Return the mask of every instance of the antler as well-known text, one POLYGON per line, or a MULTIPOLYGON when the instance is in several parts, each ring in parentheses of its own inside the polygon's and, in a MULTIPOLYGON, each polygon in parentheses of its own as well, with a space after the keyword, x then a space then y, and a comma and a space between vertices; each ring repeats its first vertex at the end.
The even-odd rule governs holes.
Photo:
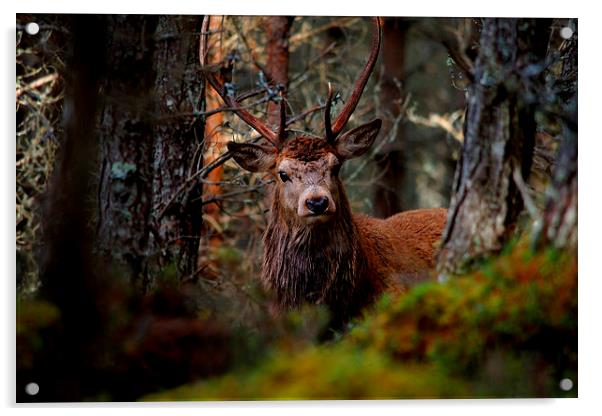
POLYGON ((328 84, 328 95, 325 107, 325 130, 326 138, 329 143, 334 142, 336 135, 333 134, 331 126, 331 107, 333 95, 334 91, 332 85, 329 81, 328 84))
POLYGON ((373 29, 372 48, 367 62, 364 68, 356 82, 354 89, 348 101, 339 115, 331 126, 330 113, 331 103, 333 96, 332 87, 329 82, 329 88, 328 97, 325 110, 325 124, 326 138, 328 142, 333 142, 343 129, 354 111, 365 87, 373 70, 378 57, 381 40, 381 25, 379 16, 372 19, 374 24, 373 29))
POLYGON ((280 124, 276 133, 264 123, 249 112, 241 107, 235 96, 229 94, 225 87, 222 75, 206 69, 206 56, 208 52, 207 46, 209 31, 210 16, 206 15, 203 20, 201 30, 199 52, 199 56, 201 67, 207 80, 212 87, 220 96, 225 103, 232 108, 235 113, 247 124, 258 132, 274 146, 279 150, 286 136, 286 106, 283 98, 281 95, 280 116, 280 124))

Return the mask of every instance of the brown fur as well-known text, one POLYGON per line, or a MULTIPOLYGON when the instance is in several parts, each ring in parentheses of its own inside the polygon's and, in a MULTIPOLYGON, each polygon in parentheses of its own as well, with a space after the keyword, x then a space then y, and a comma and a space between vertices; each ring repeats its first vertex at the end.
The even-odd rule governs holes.
POLYGON ((347 200, 340 201, 337 215, 328 222, 309 226, 291 220, 282 206, 279 195, 274 195, 271 216, 263 241, 264 247, 262 278, 265 284, 275 291, 281 308, 288 309, 298 306, 304 302, 329 305, 335 321, 344 321, 347 317, 356 313, 377 293, 373 283, 379 283, 368 277, 371 273, 362 245, 359 230, 353 221, 347 200))
POLYGON ((305 136, 301 136, 287 142, 281 153, 281 158, 287 158, 294 159, 305 162, 314 161, 324 157, 329 153, 335 153, 335 149, 328 143, 324 140, 305 136))
MULTIPOLYGON (((336 204, 336 211, 327 221, 308 224, 297 216, 293 208, 297 194, 291 197, 290 192, 278 179, 273 191, 271 215, 264 237, 264 250, 262 276, 265 285, 274 291, 282 308, 287 309, 294 308, 305 302, 328 305, 332 313, 334 325, 343 323, 374 301, 376 297, 384 292, 402 292, 412 285, 429 278, 435 259, 436 245, 441 236, 446 218, 446 209, 428 209, 403 212, 386 219, 376 219, 361 214, 353 215, 342 183, 336 176, 321 179, 336 204)), ((285 147, 277 158, 273 172, 276 177, 283 160, 287 159, 286 167, 293 163, 298 164, 292 173, 302 178, 309 176, 327 176, 328 154, 331 147, 322 140, 305 138, 294 147, 296 154, 285 147), (306 148, 306 153, 302 153, 302 144, 312 144, 306 148), (308 155, 308 148, 314 149, 318 154, 308 155), (298 154, 305 157, 291 159, 298 154)), ((287 186, 307 187, 307 181, 287 186)))
POLYGON ((370 267, 376 270, 376 274, 382 276, 385 283, 385 290, 392 291, 403 291, 413 284, 428 279, 435 264, 435 254, 446 220, 447 210, 442 208, 434 208, 402 212, 385 219, 378 219, 359 214, 354 216, 354 221, 360 232, 360 240, 370 267))

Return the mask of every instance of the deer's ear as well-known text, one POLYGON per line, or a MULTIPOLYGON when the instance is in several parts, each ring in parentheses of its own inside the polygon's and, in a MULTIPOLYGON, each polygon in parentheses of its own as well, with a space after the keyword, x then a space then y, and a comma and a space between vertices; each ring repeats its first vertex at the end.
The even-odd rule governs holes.
POLYGON ((272 167, 276 160, 277 152, 275 148, 261 145, 231 142, 228 142, 227 146, 235 161, 243 168, 252 172, 264 172, 268 170, 272 167))
POLYGON ((349 131, 339 137, 335 141, 335 147, 338 154, 340 156, 344 159, 350 159, 364 154, 372 145, 381 127, 382 122, 380 119, 376 119, 368 123, 364 124, 349 131))

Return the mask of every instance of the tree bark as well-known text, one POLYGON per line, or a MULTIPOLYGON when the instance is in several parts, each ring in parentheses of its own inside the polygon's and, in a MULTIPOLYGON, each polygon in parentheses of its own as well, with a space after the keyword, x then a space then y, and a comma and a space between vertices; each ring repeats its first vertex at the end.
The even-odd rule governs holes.
MULTIPOLYGON (((407 21, 397 18, 385 18, 383 28, 383 40, 381 89, 380 108, 382 115, 383 123, 381 139, 392 129, 395 120, 400 114, 403 97, 400 85, 404 78, 405 52, 405 35, 409 25, 407 21)), ((374 197, 374 214, 378 217, 385 218, 403 210, 401 199, 402 189, 402 184, 406 175, 403 150, 403 127, 399 126, 397 134, 392 143, 384 146, 379 154, 375 155, 379 180, 375 182, 374 197)))
POLYGON ((100 249, 139 290, 146 291, 151 287, 155 276, 183 278, 195 273, 202 219, 200 182, 186 180, 202 165, 201 150, 204 122, 199 114, 203 109, 203 81, 198 66, 198 36, 199 18, 190 16, 108 16, 110 38, 107 53, 108 70, 104 84, 104 107, 100 124, 101 140, 101 173, 99 187, 99 208, 98 235, 100 249))
POLYGON ((200 17, 194 16, 160 16, 155 34, 156 43, 154 57, 154 106, 155 114, 153 126, 153 177, 152 202, 153 222, 152 237, 150 242, 151 266, 155 268, 175 265, 180 279, 193 275, 196 271, 202 222, 202 183, 194 181, 180 191, 181 186, 203 165, 202 154, 204 131, 204 118, 197 114, 204 110, 204 83, 198 61, 200 17))
POLYGON ((444 274, 461 272, 474 261, 500 250, 511 235, 523 206, 523 202, 515 178, 527 181, 531 168, 535 138, 535 109, 537 102, 537 94, 541 86, 550 24, 546 19, 484 19, 480 41, 480 49, 474 68, 474 82, 469 86, 463 149, 456 171, 452 198, 438 262, 438 271, 444 274))
POLYGON ((138 288, 145 289, 149 286, 148 268, 150 216, 152 205, 153 165, 153 135, 152 118, 154 106, 152 92, 155 85, 155 75, 153 69, 153 35, 158 18, 151 16, 121 15, 107 15, 106 19, 108 26, 107 53, 106 57, 107 69, 102 87, 104 102, 100 123, 101 169, 99 188, 99 203, 98 234, 100 251, 138 288))
POLYGON ((535 246, 541 248, 550 245, 558 249, 577 250, 577 213, 578 189, 577 182, 578 174, 577 157, 578 153, 577 138, 577 81, 578 77, 577 66, 577 28, 575 19, 568 22, 574 31, 573 35, 567 42, 567 47, 563 57, 563 66, 558 82, 561 94, 561 111, 565 116, 561 123, 562 127, 562 142, 558 152, 556 164, 551 183, 547 190, 546 197, 546 204, 540 227, 536 228, 535 235, 535 246))
MULTIPOLYGON (((293 18, 289 16, 276 16, 264 18, 263 23, 266 32, 267 42, 266 48, 267 58, 265 68, 268 80, 276 90, 282 91, 282 97, 286 98, 289 81, 289 40, 290 30, 293 22, 293 18)), ((277 128, 279 121, 279 103, 271 100, 267 103, 268 124, 277 128)))
MULTIPOLYGON (((577 161, 577 132, 576 123, 571 127, 565 126, 563 133, 562 144, 558 152, 557 164, 552 181, 546 196, 546 205, 542 220, 541 228, 536 231, 536 246, 540 248, 550 245, 558 249, 577 249, 577 211, 578 191, 577 180, 578 176, 577 161)), ((573 104, 576 114, 576 98, 573 104)))
MULTIPOLYGON (((218 112, 206 118, 204 133, 204 165, 208 165, 218 158, 226 148, 227 136, 221 133, 224 120, 223 112, 218 112)), ((211 217, 212 221, 205 221, 204 234, 207 239, 207 244, 201 246, 199 260, 203 260, 206 255, 205 249, 213 249, 219 247, 224 239, 218 228, 211 225, 219 222, 220 207, 216 202, 202 206, 204 218, 211 217)), ((222 194, 222 187, 220 183, 223 179, 224 165, 222 164, 210 172, 207 176, 203 199, 208 200, 222 194)), ((213 36, 208 39, 214 40, 208 47, 208 64, 216 64, 222 61, 221 36, 213 36)), ((214 88, 206 88, 205 92, 206 106, 206 111, 210 112, 218 109, 224 104, 214 88)), ((223 16, 211 16, 209 27, 210 32, 218 32, 222 26, 223 16)))
POLYGON ((39 297, 57 307, 60 313, 60 325, 53 342, 44 343, 43 352, 33 368, 33 373, 17 371, 17 400, 21 402, 41 401, 79 401, 95 389, 89 352, 91 341, 97 333, 102 308, 98 304, 98 294, 104 292, 107 282, 106 277, 99 274, 95 264, 92 249, 93 239, 90 227, 90 214, 93 210, 94 197, 90 187, 96 165, 97 141, 95 126, 100 78, 104 67, 104 40, 105 26, 99 17, 75 15, 65 20, 71 22, 73 45, 67 64, 68 72, 65 76, 67 83, 63 112, 64 118, 64 134, 58 152, 54 170, 44 200, 41 219, 43 245, 39 261, 41 286, 39 297), (33 381, 40 385, 40 395, 30 396, 25 394, 25 384, 33 381))

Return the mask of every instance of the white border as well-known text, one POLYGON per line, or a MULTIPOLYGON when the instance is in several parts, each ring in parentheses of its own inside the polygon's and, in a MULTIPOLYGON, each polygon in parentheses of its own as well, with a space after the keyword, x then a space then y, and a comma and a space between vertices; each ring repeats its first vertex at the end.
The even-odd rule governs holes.
POLYGON ((100 2, 71 1, 20 0, 16 8, 19 12, 54 13, 143 13, 166 14, 203 14, 272 15, 284 14, 295 15, 356 15, 361 16, 378 14, 383 16, 387 15, 402 16, 476 16, 521 17, 575 17, 582 6, 557 0, 546 0, 545 6, 538 2, 531 2, 523 0, 507 0, 496 2, 484 2, 477 0, 439 1, 428 0, 396 2, 384 0, 374 0, 359 2, 336 0, 304 0, 292 1, 270 0, 231 0, 217 1, 189 0, 144 2, 119 0, 104 0, 100 2))
POLYGON ((109 408, 111 413, 155 415, 159 414, 188 415, 196 408, 199 413, 261 415, 283 413, 306 416, 308 412, 358 414, 374 409, 380 414, 408 413, 458 415, 505 415, 512 413, 545 413, 550 415, 593 414, 600 411, 601 361, 602 348, 599 327, 602 268, 596 256, 600 232, 599 197, 602 150, 599 143, 602 138, 599 124, 602 92, 600 86, 602 67, 600 60, 600 13, 596 13, 595 2, 506 0, 494 2, 460 0, 434 1, 426 0, 416 1, 370 0, 357 5, 348 0, 301 0, 296 2, 277 0, 225 0, 127 1, 123 0, 77 1, 19 0, 12 4, 2 4, 3 40, 1 89, 4 136, 0 141, 2 148, 1 184, 4 200, 0 222, 3 232, 1 253, 5 267, 2 307, 4 323, 1 327, 0 354, 2 374, 0 378, 0 405, 10 411, 28 414, 43 411, 46 415, 105 414, 109 408), (433 16, 496 16, 579 17, 579 171, 579 245, 579 399, 565 400, 480 400, 373 402, 278 402, 142 404, 58 405, 14 407, 14 339, 15 213, 14 208, 15 174, 13 165, 15 121, 13 114, 14 86, 14 29, 16 12, 80 13, 227 14, 252 15, 276 14, 319 15, 376 15, 433 16))

